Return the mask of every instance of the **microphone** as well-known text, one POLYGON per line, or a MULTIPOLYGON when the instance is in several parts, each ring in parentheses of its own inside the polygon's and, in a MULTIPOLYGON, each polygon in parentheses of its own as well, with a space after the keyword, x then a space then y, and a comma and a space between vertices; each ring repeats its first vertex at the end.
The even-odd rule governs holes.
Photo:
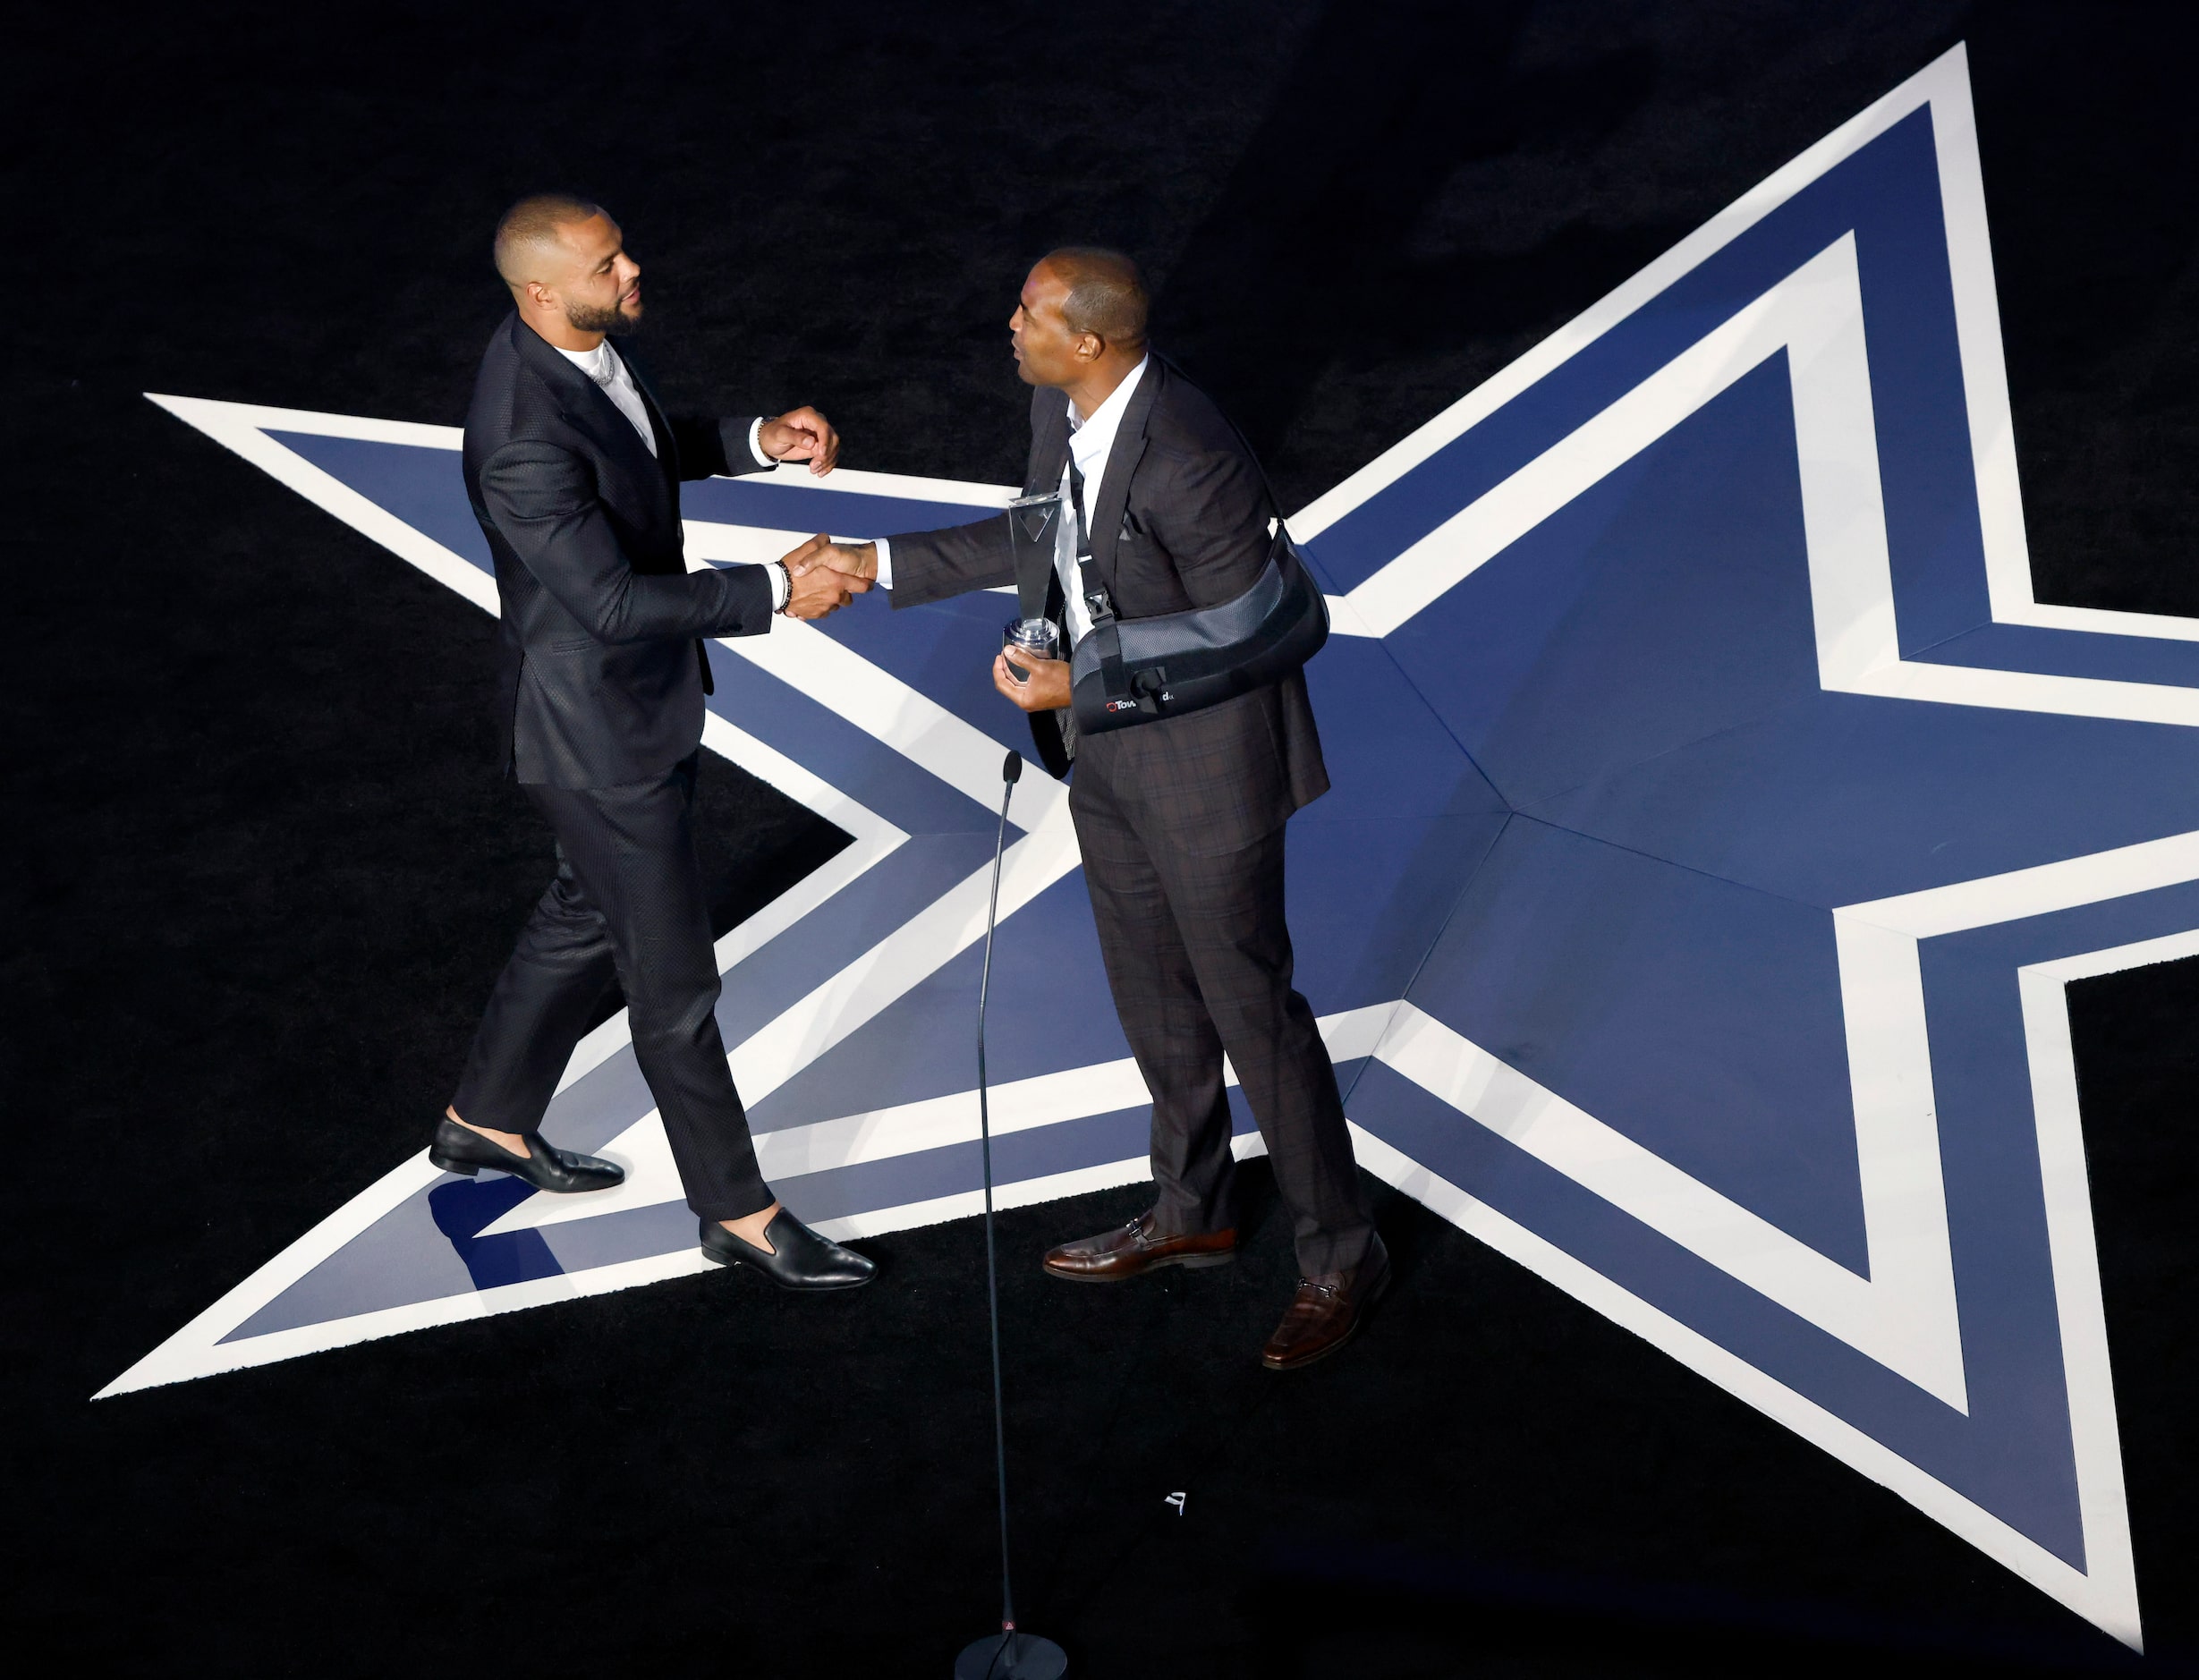
POLYGON ((976 1051, 983 1185, 988 1294, 1002 1582, 1001 1631, 973 1642, 959 1653, 954 1669, 956 1680, 1060 1680, 1066 1668, 1066 1656, 1057 1643, 1018 1628, 1014 1608, 1009 1558, 1009 1498, 1005 1449, 1005 1429, 994 1212, 994 1187, 986 1059, 986 1017, 1008 810, 1025 762, 1019 752, 1009 751, 1002 766, 1004 789, 993 865, 978 1007, 976 1051))

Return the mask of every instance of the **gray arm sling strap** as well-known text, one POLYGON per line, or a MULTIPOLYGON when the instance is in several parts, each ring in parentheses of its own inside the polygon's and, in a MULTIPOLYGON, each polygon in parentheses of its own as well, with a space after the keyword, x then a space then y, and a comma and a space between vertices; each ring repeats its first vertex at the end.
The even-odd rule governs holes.
POLYGON ((1078 512, 1078 578, 1092 629, 1071 651, 1073 712, 1080 734, 1097 734, 1203 709, 1279 680, 1300 667, 1326 644, 1329 625, 1324 596, 1292 544, 1263 470, 1252 456, 1278 521, 1267 561, 1249 590, 1229 601, 1151 617, 1121 620, 1093 563, 1084 513, 1083 479, 1072 460, 1071 479, 1078 512))

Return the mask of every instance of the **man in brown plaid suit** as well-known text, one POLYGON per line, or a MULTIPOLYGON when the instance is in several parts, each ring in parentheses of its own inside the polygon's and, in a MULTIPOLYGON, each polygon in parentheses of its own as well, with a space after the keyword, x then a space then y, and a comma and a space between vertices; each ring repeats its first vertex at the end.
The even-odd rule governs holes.
MULTIPOLYGON (((1156 1206, 1120 1229, 1052 1249, 1043 1264, 1057 1277, 1120 1282, 1162 1267, 1226 1264, 1235 1250, 1231 1119, 1222 1075, 1227 1051, 1264 1137, 1303 1276, 1262 1358, 1271 1370, 1296 1369, 1341 1347, 1389 1281, 1389 1266, 1356 1170, 1333 1068, 1308 1004, 1293 988, 1293 951, 1285 917, 1285 822, 1329 785, 1302 673, 1209 708, 1078 741, 1070 712, 1069 665, 1016 653, 995 660, 996 688, 1031 716, 1041 758, 1058 776, 1076 762, 1070 800, 1110 986, 1125 1035, 1154 1100, 1151 1141, 1156 1206)), ((896 608, 1015 582, 1026 615, 1055 619, 1074 647, 1090 624, 1074 576, 1075 543, 1088 509, 1091 557, 1124 620, 1224 603, 1251 587, 1267 558, 1271 507, 1256 462, 1210 399, 1145 346, 1147 293, 1133 263, 1117 253, 1078 248, 1052 252, 1030 272, 1010 326, 1023 378, 1034 386, 1026 493, 1064 492, 1063 530, 1050 570, 1042 556, 1019 575, 998 520, 821 550, 814 561, 886 586, 896 608)))

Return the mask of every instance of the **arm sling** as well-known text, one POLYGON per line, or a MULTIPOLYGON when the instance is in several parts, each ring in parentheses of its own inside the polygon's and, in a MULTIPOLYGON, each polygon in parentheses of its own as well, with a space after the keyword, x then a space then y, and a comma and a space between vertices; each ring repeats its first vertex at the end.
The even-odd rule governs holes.
POLYGON ((1120 619, 1091 556, 1083 478, 1072 457, 1069 470, 1078 513, 1077 575, 1092 628, 1071 651, 1072 702, 1078 732, 1096 735, 1205 708, 1278 681, 1299 668, 1324 646, 1330 627, 1324 597, 1288 536, 1270 485, 1248 444, 1244 445, 1278 518, 1268 557, 1253 583, 1235 598, 1210 607, 1130 620, 1120 619))

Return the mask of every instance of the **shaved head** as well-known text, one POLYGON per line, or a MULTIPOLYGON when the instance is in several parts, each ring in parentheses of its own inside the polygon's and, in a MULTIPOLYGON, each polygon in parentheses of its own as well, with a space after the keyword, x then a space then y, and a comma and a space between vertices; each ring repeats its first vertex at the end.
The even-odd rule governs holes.
POLYGON ((1150 298, 1142 275, 1133 259, 1120 252, 1100 247, 1063 247, 1049 253, 1041 261, 1068 287, 1060 307, 1063 321, 1072 334, 1094 334, 1109 344, 1128 352, 1142 347, 1145 341, 1150 298))
POLYGON ((599 206, 570 194, 537 194, 515 202, 499 220, 494 243, 495 260, 522 319, 551 344, 573 352, 595 348, 605 335, 635 331, 642 318, 639 266, 624 249, 621 228, 599 206))
POLYGON ((506 210, 497 225, 493 248, 497 270, 508 285, 516 288, 531 281, 551 280, 554 267, 560 261, 561 230, 605 215, 599 206, 572 195, 549 193, 525 197, 506 210))

